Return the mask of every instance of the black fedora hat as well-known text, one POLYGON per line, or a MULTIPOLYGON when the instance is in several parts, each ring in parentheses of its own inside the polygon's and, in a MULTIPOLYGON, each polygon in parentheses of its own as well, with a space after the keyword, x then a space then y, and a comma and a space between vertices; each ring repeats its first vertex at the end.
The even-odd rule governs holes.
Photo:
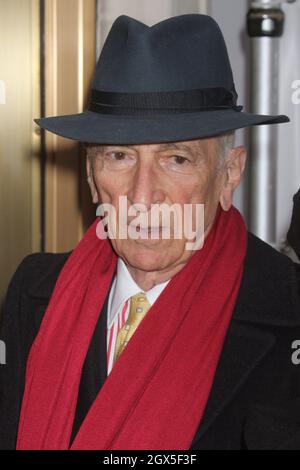
POLYGON ((116 144, 136 144, 188 140, 217 135, 248 126, 288 122, 289 118, 283 115, 275 116, 254 114, 242 112, 242 106, 237 105, 237 95, 234 84, 231 67, 224 39, 218 24, 208 15, 190 14, 169 18, 150 27, 134 19, 124 15, 117 18, 113 24, 102 50, 95 72, 89 106, 85 112, 78 114, 43 118, 36 121, 41 127, 61 136, 89 143, 116 144))

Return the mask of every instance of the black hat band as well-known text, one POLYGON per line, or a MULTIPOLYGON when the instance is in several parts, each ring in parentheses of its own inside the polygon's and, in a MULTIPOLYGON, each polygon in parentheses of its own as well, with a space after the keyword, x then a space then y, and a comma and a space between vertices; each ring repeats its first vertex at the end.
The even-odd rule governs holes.
POLYGON ((112 92, 102 91, 93 89, 89 109, 91 111, 103 114, 122 115, 143 115, 167 113, 199 112, 200 111, 230 109, 240 112, 244 107, 236 105, 237 95, 221 87, 219 88, 211 88, 182 91, 132 93, 112 92))

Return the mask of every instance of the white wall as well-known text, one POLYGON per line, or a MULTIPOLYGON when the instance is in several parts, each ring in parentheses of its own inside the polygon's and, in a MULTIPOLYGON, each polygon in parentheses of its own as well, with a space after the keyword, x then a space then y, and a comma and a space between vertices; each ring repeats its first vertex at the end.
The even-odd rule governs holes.
POLYGON ((281 42, 280 55, 281 53, 281 66, 279 78, 280 92, 279 108, 282 113, 288 115, 292 121, 288 124, 278 126, 279 130, 279 155, 277 181, 277 239, 280 243, 285 237, 290 221, 292 209, 292 197, 300 187, 300 104, 297 105, 292 103, 292 84, 294 80, 300 80, 300 57, 299 53, 300 37, 299 22, 300 24, 300 4, 299 0, 295 4, 285 5, 284 9, 286 16, 285 32, 281 42))
MULTIPOLYGON (((277 166, 277 189, 276 200, 277 206, 276 241, 278 246, 284 241, 290 222, 292 207, 292 196, 300 188, 300 105, 293 104, 291 98, 293 91, 291 87, 294 80, 300 80, 300 58, 298 47, 300 40, 300 32, 299 28, 300 18, 300 3, 298 0, 295 4, 283 5, 283 9, 286 15, 285 28, 284 34, 280 41, 280 63, 278 108, 280 114, 287 114, 291 119, 291 123, 277 126, 278 132, 278 161, 273 163, 277 166)), ((247 82, 248 70, 251 65, 248 61, 249 40, 246 35, 246 15, 251 1, 245 0, 210 0, 210 13, 219 23, 224 35, 228 47, 234 73, 237 89, 240 97, 239 102, 246 105, 246 110, 249 102, 249 83, 247 82)), ((236 204, 247 217, 247 174, 244 183, 235 200, 236 204)), ((241 133, 239 140, 247 145, 247 134, 241 133)))

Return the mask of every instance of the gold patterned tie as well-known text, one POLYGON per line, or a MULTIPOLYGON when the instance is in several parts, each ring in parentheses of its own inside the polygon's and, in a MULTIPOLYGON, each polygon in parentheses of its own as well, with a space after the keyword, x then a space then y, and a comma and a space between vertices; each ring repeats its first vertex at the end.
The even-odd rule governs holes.
POLYGON ((126 322, 119 332, 116 340, 116 344, 114 356, 114 363, 115 363, 138 327, 140 323, 150 308, 151 306, 147 299, 146 295, 141 292, 131 297, 130 310, 128 318, 126 322))

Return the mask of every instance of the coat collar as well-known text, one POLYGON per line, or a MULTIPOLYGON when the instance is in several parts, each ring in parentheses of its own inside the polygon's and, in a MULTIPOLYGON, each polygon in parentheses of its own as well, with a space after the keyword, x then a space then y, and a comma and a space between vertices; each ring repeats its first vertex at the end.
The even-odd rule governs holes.
POLYGON ((248 231, 248 242, 247 251, 244 264, 244 272, 235 308, 232 319, 259 325, 285 326, 287 327, 300 325, 300 309, 299 290, 296 273, 295 264, 286 256, 280 253, 248 231))

